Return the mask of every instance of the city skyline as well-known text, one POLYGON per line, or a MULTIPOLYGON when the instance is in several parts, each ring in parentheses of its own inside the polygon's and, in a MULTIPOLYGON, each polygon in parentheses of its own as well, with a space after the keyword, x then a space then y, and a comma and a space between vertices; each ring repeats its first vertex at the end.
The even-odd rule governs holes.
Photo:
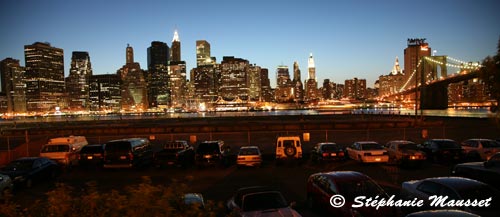
POLYGON ((196 66, 196 40, 205 40, 211 44, 212 54, 220 63, 224 55, 247 59, 251 63, 269 69, 271 85, 276 88, 275 72, 278 65, 292 66, 295 60, 299 63, 302 78, 307 78, 307 59, 310 53, 314 54, 318 84, 327 78, 336 83, 355 77, 367 80, 367 86, 372 87, 375 80, 391 71, 396 56, 402 58, 407 38, 425 38, 437 55, 447 55, 467 61, 482 61, 486 56, 494 54, 500 31, 500 16, 496 11, 500 3, 495 1, 465 1, 424 1, 417 6, 410 2, 386 1, 381 2, 359 1, 345 1, 272 2, 262 1, 244 2, 234 5, 231 1, 199 2, 195 1, 179 2, 147 1, 138 5, 131 2, 66 2, 62 1, 34 2, 3 1, 0 15, 2 26, 7 29, 0 39, 0 60, 9 57, 20 60, 21 65, 25 66, 23 46, 39 41, 48 41, 53 46, 65 49, 64 64, 65 78, 69 73, 72 51, 85 51, 89 53, 92 63, 94 74, 115 73, 126 61, 122 51, 129 45, 134 48, 135 61, 140 63, 143 69, 147 69, 147 49, 153 41, 165 42, 170 45, 176 29, 180 35, 182 59, 186 61, 188 71, 196 66))

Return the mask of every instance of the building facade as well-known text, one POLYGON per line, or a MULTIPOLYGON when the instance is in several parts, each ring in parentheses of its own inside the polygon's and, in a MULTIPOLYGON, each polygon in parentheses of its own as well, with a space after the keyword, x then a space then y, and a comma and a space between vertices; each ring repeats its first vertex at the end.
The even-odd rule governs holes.
POLYGON ((198 66, 209 65, 213 65, 217 62, 216 61, 215 57, 211 57, 211 50, 210 43, 205 40, 197 40, 196 43, 196 50, 197 64, 197 68, 198 66))
POLYGON ((19 60, 11 58, 6 58, 0 62, 1 91, 1 92, 5 94, 6 99, 5 112, 12 113, 12 112, 19 113, 26 113, 26 97, 25 93, 26 89, 26 85, 24 80, 25 76, 24 68, 20 66, 19 60))
POLYGON ((289 72, 288 67, 289 66, 281 65, 277 67, 276 72, 277 82, 277 86, 274 93, 276 102, 281 103, 289 103, 294 101, 294 96, 293 92, 294 88, 289 72))
POLYGON ((234 56, 224 56, 221 65, 221 84, 219 90, 219 95, 225 100, 229 100, 229 101, 237 99, 245 100, 249 99, 248 73, 250 65, 248 60, 232 57, 234 56))
POLYGON ((397 93, 404 84, 405 80, 404 81, 405 76, 400 68, 399 62, 397 56, 396 58, 393 69, 392 70, 389 74, 385 75, 379 76, 379 88, 378 95, 379 97, 383 97, 397 93))
POLYGON ((261 86, 262 95, 260 101, 269 102, 273 102, 274 100, 273 94, 273 90, 270 85, 269 73, 267 68, 261 68, 260 76, 261 86))
POLYGON ((181 56, 181 44, 177 30, 175 30, 172 42, 170 56, 170 61, 173 62, 177 62, 182 61, 181 56))
POLYGON ((304 91, 303 84, 301 80, 301 72, 299 68, 299 65, 297 61, 295 61, 293 66, 293 70, 294 74, 293 79, 294 95, 294 101, 297 103, 302 103, 304 99, 304 91))
POLYGON ((76 51, 72 53, 71 66, 68 77, 66 80, 66 91, 68 95, 68 105, 70 110, 75 111, 81 110, 88 111, 90 108, 90 103, 89 99, 90 95, 89 88, 89 82, 92 75, 92 70, 90 58, 88 52, 80 51, 76 51))
POLYGON ((355 79, 345 80, 345 84, 343 92, 344 94, 344 98, 350 99, 353 100, 361 100, 366 99, 366 81, 367 80, 363 79, 353 78, 355 79))
POLYGON ((305 83, 306 88, 305 89, 305 100, 309 102, 317 101, 319 99, 318 92, 318 87, 315 74, 316 76, 315 64, 314 59, 312 53, 311 53, 308 60, 308 74, 309 76, 305 83))
POLYGON ((64 54, 63 49, 53 47, 48 43, 35 42, 33 45, 24 45, 26 80, 26 89, 27 111, 42 112, 54 111, 54 109, 62 104, 65 91, 64 72, 64 54))
MULTIPOLYGON (((421 72, 416 72, 418 64, 422 57, 427 56, 431 56, 431 49, 425 39, 407 39, 407 47, 404 51, 404 79, 405 83, 408 82, 407 87, 415 85, 417 77, 420 77, 417 79, 421 80, 420 76, 421 72)), ((430 70, 430 66, 429 68, 428 70, 430 70)))
POLYGON ((89 96, 90 102, 90 111, 111 112, 119 112, 121 109, 121 102, 122 94, 121 90, 122 84, 121 86, 122 79, 116 74, 103 74, 99 75, 93 75, 90 79, 89 86, 90 92, 89 96))
POLYGON ((148 72, 146 78, 148 88, 148 102, 150 108, 167 107, 170 103, 170 90, 168 69, 169 63, 169 48, 167 44, 163 42, 157 41, 152 41, 151 46, 147 49, 148 57, 148 72))
POLYGON ((121 68, 117 72, 117 73, 121 80, 121 106, 122 110, 126 111, 137 112, 144 111, 148 109, 147 87, 146 81, 144 77, 144 71, 140 68, 140 64, 134 61, 133 52, 133 48, 129 45, 127 45, 126 52, 126 64, 121 68))

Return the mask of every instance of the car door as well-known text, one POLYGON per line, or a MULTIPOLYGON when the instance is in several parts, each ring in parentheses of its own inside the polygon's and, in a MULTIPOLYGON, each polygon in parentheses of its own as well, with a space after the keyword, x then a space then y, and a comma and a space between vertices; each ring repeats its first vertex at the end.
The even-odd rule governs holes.
POLYGON ((348 149, 348 154, 350 158, 354 160, 358 160, 356 152, 356 149, 357 143, 355 143, 346 149, 348 149))

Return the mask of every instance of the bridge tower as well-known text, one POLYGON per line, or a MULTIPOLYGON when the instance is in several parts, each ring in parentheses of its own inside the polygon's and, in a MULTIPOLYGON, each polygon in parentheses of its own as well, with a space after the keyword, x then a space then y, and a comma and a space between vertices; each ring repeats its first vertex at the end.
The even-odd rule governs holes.
POLYGON ((448 108, 448 85, 445 83, 441 83, 437 85, 428 86, 427 83, 435 80, 439 80, 447 77, 447 56, 432 56, 428 57, 422 57, 422 63, 419 70, 417 70, 419 75, 420 89, 420 109, 444 109, 448 108))

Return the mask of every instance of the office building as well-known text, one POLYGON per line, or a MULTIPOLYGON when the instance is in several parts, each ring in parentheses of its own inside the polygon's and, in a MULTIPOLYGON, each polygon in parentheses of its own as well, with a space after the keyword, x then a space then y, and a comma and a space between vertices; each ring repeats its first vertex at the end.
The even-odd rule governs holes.
POLYGON ((344 92, 344 97, 353 100, 361 100, 366 99, 366 81, 367 80, 363 79, 354 78, 354 79, 345 80, 345 84, 343 92, 344 92))
POLYGON ((27 110, 35 112, 44 112, 53 111, 62 104, 65 91, 64 72, 64 54, 63 49, 52 47, 49 43, 35 42, 33 45, 24 45, 26 80, 26 88, 27 110))
POLYGON ((147 86, 146 81, 144 77, 144 71, 140 67, 139 63, 133 62, 134 60, 133 48, 129 45, 127 45, 126 52, 126 64, 121 68, 117 72, 121 80, 121 97, 122 95, 121 104, 122 110, 127 111, 135 112, 146 111, 148 108, 147 90, 147 86))
POLYGON ((5 96, 5 112, 11 113, 13 112, 18 113, 22 113, 26 112, 26 97, 25 93, 26 89, 26 86, 24 78, 25 74, 24 68, 20 66, 19 60, 11 58, 6 58, 0 62, 1 89, 1 91, 5 96))
POLYGON ((122 94, 121 90, 122 86, 121 83, 122 81, 118 74, 103 74, 99 75, 95 75, 91 76, 89 84, 90 94, 89 93, 90 107, 90 111, 111 112, 119 112, 121 109, 121 102, 122 94))
POLYGON ((69 109, 73 111, 85 111, 89 110, 90 106, 89 99, 89 81, 92 74, 92 70, 90 58, 88 52, 78 51, 72 52, 71 65, 68 78, 66 80, 66 90, 68 97, 69 109))
POLYGON ((148 57, 148 71, 146 77, 148 88, 148 102, 150 108, 159 107, 168 107, 170 103, 170 91, 168 70, 169 62, 169 48, 167 44, 163 42, 157 41, 152 41, 151 46, 147 49, 148 57))
POLYGON ((248 100, 249 98, 248 76, 247 75, 250 65, 248 60, 232 57, 234 56, 224 56, 222 61, 220 65, 221 69, 221 84, 219 90, 219 95, 225 100, 234 100, 238 98, 242 100, 248 100))
POLYGON ((317 86, 318 87, 316 79, 316 75, 315 64, 314 59, 312 53, 311 53, 308 60, 308 74, 309 76, 305 83, 305 101, 311 102, 316 101, 320 98, 319 97, 317 86))

